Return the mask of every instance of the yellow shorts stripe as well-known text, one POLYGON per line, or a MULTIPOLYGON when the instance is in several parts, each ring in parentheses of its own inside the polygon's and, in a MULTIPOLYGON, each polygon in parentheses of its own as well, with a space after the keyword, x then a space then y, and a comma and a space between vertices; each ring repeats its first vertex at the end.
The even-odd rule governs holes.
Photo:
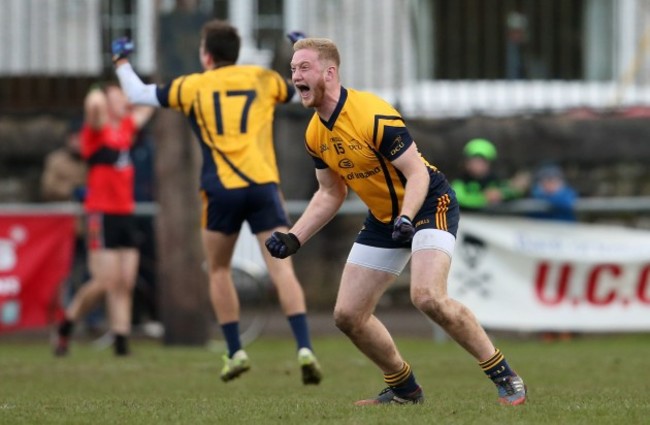
POLYGON ((447 219, 447 213, 449 208, 450 202, 449 195, 445 194, 438 199, 435 216, 436 223, 436 227, 441 230, 448 230, 447 219))

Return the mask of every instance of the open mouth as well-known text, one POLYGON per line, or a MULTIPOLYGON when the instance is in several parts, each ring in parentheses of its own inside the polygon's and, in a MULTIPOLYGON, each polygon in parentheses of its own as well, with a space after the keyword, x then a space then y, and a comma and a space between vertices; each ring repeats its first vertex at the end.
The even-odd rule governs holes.
POLYGON ((300 93, 301 97, 305 97, 309 94, 310 90, 309 86, 304 84, 296 84, 296 88, 300 93))

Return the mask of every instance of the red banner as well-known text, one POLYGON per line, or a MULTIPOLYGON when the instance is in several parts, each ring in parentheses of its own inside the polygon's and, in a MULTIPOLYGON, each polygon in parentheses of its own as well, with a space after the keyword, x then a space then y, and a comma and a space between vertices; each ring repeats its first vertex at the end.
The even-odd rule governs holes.
POLYGON ((62 313, 58 292, 59 287, 70 271, 74 247, 74 216, 61 214, 52 215, 36 214, 16 214, 0 215, 0 332, 41 327, 48 325, 62 313))

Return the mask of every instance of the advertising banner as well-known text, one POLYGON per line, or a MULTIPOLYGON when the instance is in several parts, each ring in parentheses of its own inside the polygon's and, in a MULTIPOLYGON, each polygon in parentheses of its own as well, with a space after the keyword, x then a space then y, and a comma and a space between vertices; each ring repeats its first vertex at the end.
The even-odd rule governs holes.
POLYGON ((449 281, 449 294, 468 306, 486 328, 527 331, 650 331, 650 231, 602 225, 554 222, 511 217, 490 217, 463 213, 461 220, 449 281))
POLYGON ((58 292, 59 286, 68 275, 72 261, 74 234, 74 215, 46 215, 0 214, 0 332, 42 327, 51 323, 61 313, 58 292))

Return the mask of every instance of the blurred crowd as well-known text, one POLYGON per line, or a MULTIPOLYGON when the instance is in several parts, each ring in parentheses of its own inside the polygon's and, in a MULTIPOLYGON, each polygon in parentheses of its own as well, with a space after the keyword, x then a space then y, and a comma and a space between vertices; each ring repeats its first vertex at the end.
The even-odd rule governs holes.
POLYGON ((463 161, 458 177, 452 180, 452 186, 456 193, 461 210, 479 212, 491 212, 510 201, 522 199, 531 199, 539 201, 537 208, 527 214, 535 218, 573 222, 577 220, 574 208, 578 195, 567 181, 561 166, 553 162, 541 162, 536 169, 519 171, 512 176, 503 176, 498 171, 498 153, 494 143, 484 138, 475 138, 468 141, 463 149, 463 161))

